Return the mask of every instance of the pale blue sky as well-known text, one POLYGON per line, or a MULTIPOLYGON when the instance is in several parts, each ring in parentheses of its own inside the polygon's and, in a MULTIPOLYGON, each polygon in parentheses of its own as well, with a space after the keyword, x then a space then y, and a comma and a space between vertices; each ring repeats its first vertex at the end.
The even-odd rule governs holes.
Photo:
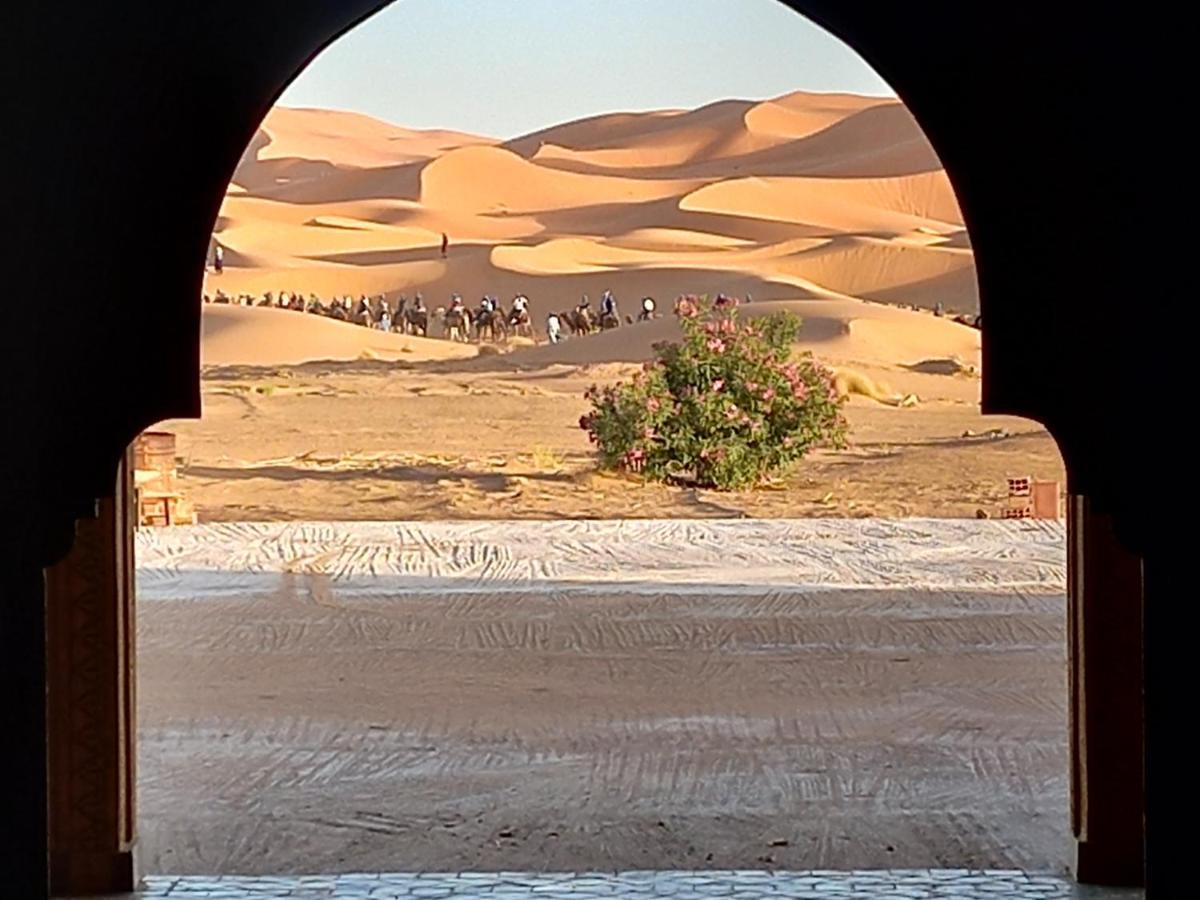
POLYGON ((889 95, 894 92, 855 52, 828 33, 775 0, 398 0, 330 46, 283 94, 280 104, 355 110, 411 128, 450 128, 501 138, 514 137, 550 125, 605 112, 696 106, 724 98, 760 99, 799 89, 889 95))

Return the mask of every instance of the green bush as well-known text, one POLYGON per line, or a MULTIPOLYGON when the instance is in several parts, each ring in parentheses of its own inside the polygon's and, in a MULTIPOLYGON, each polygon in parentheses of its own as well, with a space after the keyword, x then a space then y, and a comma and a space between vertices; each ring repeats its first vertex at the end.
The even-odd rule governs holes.
POLYGON ((792 345, 799 333, 800 319, 787 312, 747 321, 739 321, 736 302, 723 299, 717 305, 692 296, 675 305, 683 331, 683 341, 655 344, 655 357, 630 382, 588 389, 592 409, 579 423, 596 445, 603 468, 639 472, 649 479, 725 489, 748 488, 786 469, 817 446, 844 447, 846 424, 841 412, 843 400, 833 386, 832 375, 808 354, 792 360, 792 345))

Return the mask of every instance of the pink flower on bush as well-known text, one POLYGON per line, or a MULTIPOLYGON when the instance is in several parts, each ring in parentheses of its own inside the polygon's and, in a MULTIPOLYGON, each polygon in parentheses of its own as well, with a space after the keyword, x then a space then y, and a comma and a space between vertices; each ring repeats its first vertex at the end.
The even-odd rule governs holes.
POLYGON ((799 320, 782 314, 744 324, 738 320, 736 308, 716 309, 709 300, 680 294, 676 306, 685 340, 654 344, 655 359, 640 367, 637 378, 616 385, 589 390, 592 411, 579 421, 597 448, 603 466, 637 472, 659 482, 693 478, 697 484, 725 489, 750 487, 822 443, 843 446, 845 422, 839 412, 840 397, 828 404, 805 402, 814 390, 820 397, 829 383, 819 377, 821 371, 809 357, 795 363, 787 361, 799 331, 799 320), (742 407, 743 392, 751 399, 742 407))

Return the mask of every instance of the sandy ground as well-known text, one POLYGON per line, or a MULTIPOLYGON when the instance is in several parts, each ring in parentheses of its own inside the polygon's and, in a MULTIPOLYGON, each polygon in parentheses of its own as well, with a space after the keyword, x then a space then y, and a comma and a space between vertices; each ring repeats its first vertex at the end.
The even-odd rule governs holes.
POLYGON ((859 868, 929 866, 1062 870, 1068 852, 1061 527, 995 531, 1001 523, 908 522, 530 523, 523 525, 398 525, 208 526, 186 538, 170 532, 143 539, 139 619, 141 853, 145 871, 170 873, 661 868, 859 868), (516 563, 537 556, 530 544, 552 547, 560 566, 553 590, 532 589, 516 563), (706 585, 665 571, 690 572, 689 546, 697 569, 745 567, 746 584, 718 574, 706 585), (798 586, 821 572, 841 575, 834 584, 798 586), (610 571, 608 586, 593 583, 602 568, 610 571), (210 579, 251 575, 240 585, 210 579))
POLYGON ((607 115, 557 125, 510 140, 408 129, 345 111, 275 108, 245 152, 217 221, 215 238, 225 250, 224 273, 208 272, 205 291, 401 297, 421 291, 432 311, 458 290, 472 306, 485 291, 507 302, 517 291, 526 294, 539 333, 547 311, 571 308, 581 294, 613 289, 627 314, 647 295, 655 296, 667 318, 553 346, 474 347, 397 334, 276 309, 206 304, 202 345, 204 421, 172 424, 186 462, 182 484, 204 521, 280 519, 426 519, 690 516, 968 516, 999 514, 1009 475, 1064 481, 1055 443, 1035 422, 982 418, 979 409, 980 331, 919 310, 978 311, 973 251, 942 164, 902 103, 884 98, 798 92, 762 101, 731 99, 695 109, 607 115), (657 486, 597 473, 585 434, 577 428, 586 386, 620 380, 651 355, 651 344, 678 335, 669 304, 680 293, 754 295, 747 314, 788 308, 805 319, 799 350, 877 383, 882 395, 917 395, 917 406, 899 409, 861 395, 850 400, 851 449, 817 454, 768 490, 730 494, 657 486), (451 242, 446 259, 439 252, 443 232, 451 242))
POLYGON ((141 852, 146 871, 186 873, 387 870, 957 866, 1061 869, 1068 853, 1061 531, 1016 532, 982 548, 961 539, 964 527, 992 537, 1009 475, 1064 480, 1055 443, 1035 422, 980 416, 980 331, 921 310, 978 311, 973 252, 946 175, 912 118, 896 101, 846 95, 796 94, 572 122, 509 141, 445 132, 415 132, 346 112, 274 109, 239 166, 216 226, 226 270, 207 274, 205 291, 423 295, 433 310, 451 295, 527 294, 538 330, 548 313, 612 288, 627 314, 651 294, 668 317, 553 346, 517 342, 496 350, 381 332, 284 310, 205 305, 201 421, 163 423, 179 437, 182 488, 208 525, 143 540, 139 646, 141 852), (579 422, 589 385, 626 379, 677 326, 668 309, 677 294, 721 292, 754 298, 745 315, 788 309, 805 319, 797 350, 876 386, 849 398, 850 448, 815 454, 770 487, 732 494, 663 486, 599 472, 579 422), (607 518, 648 519, 657 556, 586 535, 607 518), (385 552, 344 520, 406 520, 385 552), (281 519, 328 522, 299 542, 262 542, 281 519), (1055 534, 1049 578, 992 577, 1018 570, 1055 534), (522 536, 531 578, 512 581, 500 536, 522 536), (799 540, 785 521, 686 522, 809 517, 835 520, 799 540), (959 517, 926 526, 879 523, 879 516, 959 517), (154 556, 188 532, 208 546, 154 556), (925 528, 921 540, 894 541, 902 527, 925 528))
MULTIPOLYGON (((381 335, 417 348, 392 360, 375 358, 247 365, 208 363, 203 377, 203 420, 164 423, 179 435, 183 491, 196 503, 201 521, 297 519, 413 519, 754 516, 954 516, 997 515, 1006 502, 1006 477, 1027 475, 1064 483, 1061 459, 1050 435, 1034 422, 979 414, 979 331, 926 314, 856 301, 818 300, 755 304, 747 312, 794 311, 806 322, 797 350, 813 352, 824 363, 864 374, 895 394, 916 394, 918 405, 903 409, 854 394, 847 407, 851 446, 843 452, 818 452, 770 489, 730 493, 664 486, 597 472, 592 449, 576 423, 588 407, 583 394, 588 385, 626 379, 651 353, 651 343, 677 333, 674 320, 659 320, 554 346, 520 347, 502 355, 475 357, 474 350, 444 341, 381 335), (421 356, 431 344, 441 358, 421 356)), ((272 330, 287 330, 294 319, 360 349, 374 337, 368 329, 283 311, 224 307, 209 311, 217 322, 206 355, 233 354, 243 343, 270 348, 272 330)))

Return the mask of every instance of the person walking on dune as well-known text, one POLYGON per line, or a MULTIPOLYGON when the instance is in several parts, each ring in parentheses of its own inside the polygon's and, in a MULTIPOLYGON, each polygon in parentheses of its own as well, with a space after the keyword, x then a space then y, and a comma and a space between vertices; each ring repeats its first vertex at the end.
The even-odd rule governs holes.
POLYGON ((561 325, 558 317, 556 313, 552 312, 547 316, 546 325, 548 338, 551 344, 555 344, 560 341, 561 329, 561 325))
POLYGON ((441 256, 443 259, 447 258, 449 242, 448 241, 448 237, 446 233, 441 233, 441 256))
POLYGON ((213 258, 213 266, 215 274, 221 274, 223 271, 223 247, 219 244, 215 244, 213 258))

